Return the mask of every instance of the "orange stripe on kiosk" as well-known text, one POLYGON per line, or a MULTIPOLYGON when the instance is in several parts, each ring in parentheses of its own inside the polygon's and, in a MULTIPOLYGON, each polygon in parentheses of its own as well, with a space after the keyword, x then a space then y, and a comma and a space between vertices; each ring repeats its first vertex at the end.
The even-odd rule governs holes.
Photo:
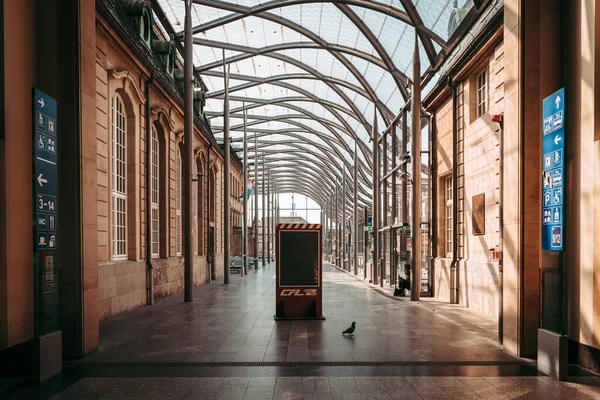
POLYGON ((324 320, 322 313, 322 260, 321 256, 322 236, 322 228, 320 224, 277 224, 276 230, 276 312, 274 316, 275 320, 314 319, 324 320))

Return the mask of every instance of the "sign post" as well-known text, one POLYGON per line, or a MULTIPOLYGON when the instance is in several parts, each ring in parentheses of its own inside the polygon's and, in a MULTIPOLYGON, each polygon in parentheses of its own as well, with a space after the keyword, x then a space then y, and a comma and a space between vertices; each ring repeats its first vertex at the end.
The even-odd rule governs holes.
POLYGON ((58 142, 57 101, 34 87, 32 95, 32 147, 33 163, 32 167, 33 203, 34 290, 35 306, 34 330, 35 334, 32 349, 32 370, 35 380, 42 381, 60 372, 62 368, 62 337, 60 329, 59 308, 59 273, 55 253, 58 248, 58 200, 57 159, 58 142))
POLYGON ((565 183, 564 179, 565 117, 564 113, 565 107, 565 92, 563 88, 543 100, 542 152, 542 175, 543 179, 542 190, 542 250, 562 251, 564 242, 564 208, 563 204, 565 183))
POLYGON ((564 225, 565 172, 565 90, 562 88, 544 99, 542 105, 542 191, 541 195, 542 223, 542 250, 552 251, 548 257, 543 257, 541 288, 542 305, 541 326, 538 330, 538 345, 537 358, 538 370, 562 380, 566 379, 568 372, 568 347, 569 339, 566 335, 566 327, 565 318, 567 314, 564 283, 565 275, 565 266, 563 253, 565 236, 564 225))

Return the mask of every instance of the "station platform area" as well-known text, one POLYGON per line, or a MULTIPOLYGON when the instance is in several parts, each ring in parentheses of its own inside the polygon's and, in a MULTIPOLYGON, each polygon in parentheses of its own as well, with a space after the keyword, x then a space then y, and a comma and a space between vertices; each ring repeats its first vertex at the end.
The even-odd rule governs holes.
POLYGON ((99 350, 82 360, 67 363, 62 374, 41 386, 23 387, 8 394, 6 398, 101 399, 458 399, 600 399, 600 378, 593 376, 574 376, 564 383, 540 374, 534 362, 509 355, 498 343, 495 322, 472 310, 437 302, 433 299, 417 303, 404 299, 391 299, 330 265, 324 265, 324 321, 275 321, 273 317, 275 302, 275 267, 271 264, 257 270, 251 269, 247 276, 234 275, 228 286, 219 281, 194 288, 194 303, 184 303, 182 293, 157 300, 154 306, 146 306, 100 323, 101 340, 99 350), (357 323, 353 337, 341 333, 353 320, 357 323))
POLYGON ((243 362, 256 361, 287 362, 310 361, 416 361, 439 362, 462 361, 519 361, 501 349, 497 341, 497 327, 495 322, 472 310, 432 301, 413 303, 407 298, 400 301, 393 301, 330 265, 324 265, 323 287, 323 313, 326 321, 275 321, 275 268, 272 264, 264 268, 250 271, 246 277, 233 276, 230 285, 226 286, 217 281, 194 288, 194 303, 184 303, 182 294, 159 299, 153 307, 144 307, 100 323, 100 350, 86 357, 86 362, 114 363, 119 362, 243 362), (353 321, 357 322, 355 335, 345 337, 341 334, 353 321))

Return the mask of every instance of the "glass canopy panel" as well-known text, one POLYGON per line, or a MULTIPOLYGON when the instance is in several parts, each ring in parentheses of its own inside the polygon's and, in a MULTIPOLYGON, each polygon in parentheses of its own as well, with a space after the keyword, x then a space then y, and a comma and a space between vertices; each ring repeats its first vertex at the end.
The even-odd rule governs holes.
POLYGON ((457 28, 464 17, 473 6, 473 0, 420 0, 415 2, 415 6, 421 17, 425 26, 429 28, 445 40, 449 39, 457 28))
POLYGON ((347 76, 346 81, 355 85, 360 85, 358 80, 351 74, 348 74, 350 71, 328 51, 323 49, 307 48, 302 49, 290 49, 278 52, 287 56, 298 60, 309 67, 328 77, 336 77, 338 78, 347 76))
MULTIPOLYGON (((216 77, 214 76, 207 76, 201 74, 206 85, 208 89, 208 95, 210 96, 216 92, 221 92, 224 90, 225 84, 223 76, 216 77)), ((239 80, 231 78, 229 80, 230 95, 232 93, 232 89, 239 86, 247 83, 247 81, 239 80)), ((219 71, 220 74, 222 74, 222 67, 219 71)))
POLYGON ((374 50, 373 46, 365 39, 359 30, 334 4, 322 2, 323 3, 311 3, 288 6, 273 10, 274 13, 299 25, 318 35, 322 39, 331 44, 338 44, 363 51, 369 54, 373 54, 374 50))

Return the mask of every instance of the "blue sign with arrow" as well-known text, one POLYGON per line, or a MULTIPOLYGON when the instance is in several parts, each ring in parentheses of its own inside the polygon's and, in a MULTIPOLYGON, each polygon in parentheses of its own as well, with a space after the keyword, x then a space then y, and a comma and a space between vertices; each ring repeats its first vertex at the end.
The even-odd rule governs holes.
POLYGON ((33 92, 33 154, 34 158, 33 173, 33 197, 35 205, 34 240, 34 250, 39 251, 56 251, 58 242, 57 228, 58 216, 57 185, 57 151, 58 147, 57 136, 57 101, 34 87, 33 92))
POLYGON ((543 100, 542 149, 542 175, 543 179, 542 188, 542 250, 562 251, 564 246, 564 220, 563 216, 564 208, 564 183, 565 113, 565 89, 563 88, 543 100))

